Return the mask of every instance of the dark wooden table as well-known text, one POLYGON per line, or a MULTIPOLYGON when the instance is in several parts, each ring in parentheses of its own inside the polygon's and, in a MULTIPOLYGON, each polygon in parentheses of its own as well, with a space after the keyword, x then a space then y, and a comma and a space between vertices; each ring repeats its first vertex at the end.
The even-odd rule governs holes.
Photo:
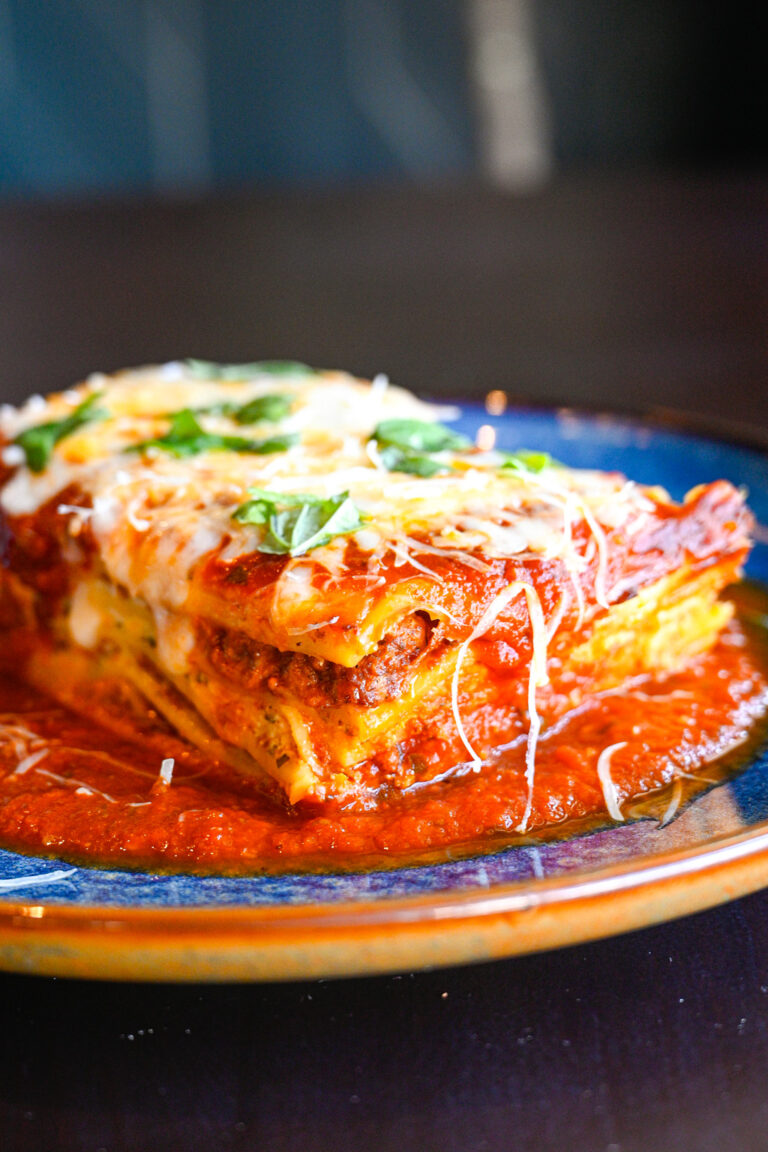
MULTIPOLYGON (((641 178, 569 180, 522 199, 475 189, 350 191, 172 204, 0 208, 0 399, 64 386, 91 370, 187 355, 229 360, 284 356, 369 373, 383 370, 408 387, 435 394, 474 395, 499 387, 520 398, 649 410, 670 406, 768 431, 768 181, 755 178, 641 178)), ((679 922, 555 953, 442 972, 284 986, 196 987, 105 985, 2 975, 4 1060, 0 1085, 0 1146, 4 1152, 189 1152, 253 1148, 261 1152, 432 1151, 726 1152, 768 1149, 768 891, 679 922)))

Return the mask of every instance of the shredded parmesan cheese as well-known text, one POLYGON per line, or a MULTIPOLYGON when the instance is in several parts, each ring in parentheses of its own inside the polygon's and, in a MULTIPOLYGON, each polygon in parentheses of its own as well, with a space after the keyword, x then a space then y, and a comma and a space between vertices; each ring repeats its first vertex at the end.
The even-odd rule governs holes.
POLYGON ((679 774, 675 777, 671 798, 659 822, 659 828, 664 828, 670 823, 678 811, 682 797, 682 781, 679 774))
POLYGON ((421 563, 412 555, 404 544, 392 543, 391 548, 395 556, 395 566, 400 567, 408 564, 424 574, 429 578, 439 583, 441 578, 430 569, 421 563))
POLYGON ((519 831, 525 831, 530 816, 535 772, 535 756, 540 727, 540 719, 536 707, 536 688, 547 684, 547 634, 543 611, 538 594, 533 586, 523 581, 514 581, 499 593, 490 604, 470 635, 460 646, 452 679, 452 710, 458 733, 471 758, 474 769, 479 770, 482 760, 468 740, 460 715, 458 697, 461 666, 471 644, 488 632, 512 600, 522 593, 526 595, 532 636, 532 654, 529 667, 528 696, 529 727, 526 751, 526 779, 528 790, 526 807, 519 831))
POLYGON ((494 449, 496 442, 496 429, 491 425, 481 425, 476 432, 475 442, 478 449, 483 452, 489 452, 494 449))
POLYGON ((160 780, 167 786, 170 786, 173 774, 175 762, 174 758, 167 758, 162 760, 159 776, 160 780))
POLYGON ((0 890, 10 890, 31 886, 37 886, 60 881, 68 878, 76 872, 77 868, 60 869, 49 872, 17 877, 5 878, 0 879, 0 890))
POLYGON ((593 534, 597 546, 598 558, 597 570, 595 580, 595 599, 600 606, 606 609, 610 609, 610 603, 607 598, 606 582, 608 559, 608 546, 605 534, 586 503, 582 501, 581 507, 585 520, 593 534))
POLYGON ((372 439, 367 441, 365 448, 366 454, 375 468, 380 472, 386 473, 387 471, 379 452, 377 442, 372 439))
POLYGON ((28 755, 17 764, 13 774, 19 776, 26 774, 32 768, 43 760, 49 753, 48 748, 44 748, 28 755))
POLYGON ((491 566, 478 558, 456 550, 443 548, 417 540, 405 534, 403 541, 410 549, 458 561, 473 569, 486 573, 492 571, 491 566))
POLYGON ((110 803, 116 803, 115 798, 104 792, 84 782, 73 777, 66 777, 53 772, 47 769, 35 767, 35 772, 50 779, 56 783, 75 788, 76 794, 85 795, 95 795, 99 796, 110 803))
POLYGON ((94 509, 92 508, 62 503, 57 506, 57 513, 63 515, 77 515, 83 519, 87 519, 93 515, 94 509))
POLYGON ((624 819, 620 808, 618 792, 611 776, 611 762, 614 754, 627 746, 627 741, 615 743, 604 748, 599 755, 597 763, 597 774, 603 793, 607 810, 614 821, 623 823, 624 819))

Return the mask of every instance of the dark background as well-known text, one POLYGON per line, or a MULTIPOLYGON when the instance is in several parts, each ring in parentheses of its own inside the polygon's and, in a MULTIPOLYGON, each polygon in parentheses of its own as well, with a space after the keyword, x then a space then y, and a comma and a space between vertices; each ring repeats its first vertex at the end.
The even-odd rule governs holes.
POLYGON ((5 1040, 10 1052, 0 1090, 0 1126, 14 1137, 2 1146, 23 1152, 57 1149, 120 1152, 217 1152, 232 1149, 266 1152, 385 1152, 406 1149, 422 1152, 506 1152, 519 1149, 615 1152, 756 1151, 766 1148, 765 1052, 768 1023, 768 901, 755 895, 722 912, 563 952, 441 972, 283 986, 188 988, 95 985, 5 977, 5 1040))
MULTIPOLYGON (((423 393, 463 396, 501 388, 517 399, 653 411, 669 407, 756 435, 768 432, 768 213, 765 16, 736 3, 713 13, 695 3, 501 2, 502 15, 526 26, 524 67, 501 74, 501 100, 514 115, 521 79, 537 75, 544 117, 538 162, 500 175, 493 163, 473 29, 479 5, 446 2, 254 3, 0 0, 0 399, 63 387, 90 371, 189 355, 235 361, 284 356, 368 374, 380 371, 423 393)), ((283 1152, 581 1150, 588 1152, 750 1152, 768 1147, 768 895, 758 894, 691 919, 560 952, 447 971, 311 984, 219 987, 113 985, 5 975, 0 1141, 3 1152, 206 1152, 230 1148, 283 1152)), ((521 47, 508 32, 497 43, 495 80, 521 47)))
POLYGON ((13 199, 207 192, 242 187, 336 186, 390 179, 411 184, 448 179, 482 179, 487 170, 484 89, 489 80, 479 65, 478 11, 496 13, 482 28, 498 38, 493 79, 511 105, 521 100, 521 72, 535 71, 546 122, 546 149, 554 169, 655 166, 704 168, 765 165, 768 146, 768 100, 765 81, 768 16, 763 5, 710 5, 684 0, 474 0, 3 0, 0 4, 0 194, 13 199))
POLYGON ((501 388, 517 399, 641 409, 680 407, 753 424, 764 421, 768 307, 766 185, 760 175, 730 172, 706 176, 641 171, 561 174, 524 194, 477 184, 431 188, 395 186, 275 193, 258 190, 199 200, 0 207, 0 373, 6 400, 69 385, 89 372, 189 355, 228 362, 284 357, 369 375, 382 371, 411 390, 434 395, 470 396, 501 388))

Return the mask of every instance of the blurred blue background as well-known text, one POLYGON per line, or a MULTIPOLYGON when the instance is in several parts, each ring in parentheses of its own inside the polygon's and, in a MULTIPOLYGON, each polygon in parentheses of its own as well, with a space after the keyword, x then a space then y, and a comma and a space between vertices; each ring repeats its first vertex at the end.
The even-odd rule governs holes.
POLYGON ((248 183, 325 182, 403 173, 417 177, 471 170, 475 160, 463 7, 455 0, 385 3, 367 0, 0 0, 0 190, 18 195, 118 191, 195 189, 248 183))
POLYGON ((0 196, 11 198, 201 191, 250 185, 327 184, 381 179, 419 181, 478 177, 513 185, 535 183, 564 167, 648 164, 761 164, 765 161, 767 113, 764 54, 768 24, 765 6, 708 6, 684 0, 230 0, 0 0, 0 196))

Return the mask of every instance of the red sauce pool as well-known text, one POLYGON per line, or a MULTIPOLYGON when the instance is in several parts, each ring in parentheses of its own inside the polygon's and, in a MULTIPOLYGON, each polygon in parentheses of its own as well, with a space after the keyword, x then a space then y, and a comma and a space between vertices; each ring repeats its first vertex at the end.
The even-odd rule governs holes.
MULTIPOLYGON (((610 775, 625 818, 637 814, 632 798, 656 795, 659 813, 672 814, 684 783, 695 790, 722 777, 762 737, 768 705, 768 661, 764 640, 757 630, 734 621, 714 649, 681 672, 594 699, 543 734, 538 747, 532 809, 526 838, 516 833, 527 803, 524 741, 500 753, 478 773, 464 772, 389 800, 368 811, 299 811, 277 806, 248 781, 157 728, 134 743, 123 740, 7 678, 0 688, 0 844, 18 851, 62 857, 78 862, 168 871, 246 873, 393 866, 485 851, 607 822, 606 798, 597 773, 598 754, 609 745, 622 744, 610 761, 610 775), (163 757, 176 760, 169 786, 158 774, 163 757)), ((765 613, 764 595, 748 588, 738 591, 745 615, 765 613)))

